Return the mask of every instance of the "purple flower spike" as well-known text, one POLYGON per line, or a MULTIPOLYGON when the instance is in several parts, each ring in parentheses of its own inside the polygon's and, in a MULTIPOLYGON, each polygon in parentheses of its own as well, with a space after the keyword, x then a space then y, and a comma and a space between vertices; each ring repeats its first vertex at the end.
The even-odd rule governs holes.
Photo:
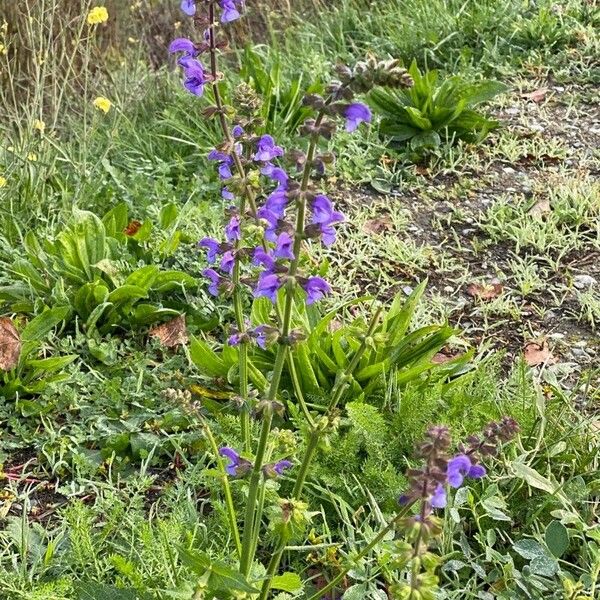
POLYGON ((465 477, 480 478, 486 474, 486 469, 482 466, 477 464, 473 464, 468 456, 464 454, 460 454, 451 459, 448 463, 447 470, 447 478, 448 482, 452 487, 457 488, 463 484, 465 477))
POLYGON ((274 250, 273 256, 280 259, 285 259, 294 260, 295 257, 293 251, 294 240, 287 232, 283 232, 277 237, 276 246, 274 250))
POLYGON ((234 138, 237 138, 243 135, 244 133, 244 128, 239 125, 235 125, 232 130, 232 134, 234 138))
POLYGON ((281 280, 276 274, 264 273, 259 276, 257 288, 254 291, 254 297, 267 297, 272 303, 276 303, 277 292, 281 285, 281 280))
POLYGON ((226 273, 231 276, 235 265, 235 257, 232 251, 228 251, 223 254, 220 265, 220 269, 226 273))
POLYGON ((186 15, 190 16, 194 16, 196 12, 196 4, 195 0, 182 0, 180 5, 181 9, 186 15))
POLYGON ((206 237, 199 241, 199 246, 202 247, 207 248, 207 261, 211 264, 215 262, 216 258, 219 253, 220 247, 220 243, 215 239, 206 237))
POLYGON ((347 119, 346 124, 346 129, 349 133, 355 131, 361 122, 371 123, 372 115, 369 107, 362 103, 351 103, 346 109, 344 115, 347 119))
POLYGON ((272 160, 277 157, 283 156, 284 152, 282 147, 276 145, 272 136, 268 135, 263 135, 258 142, 257 147, 257 151, 253 157, 255 161, 267 162, 272 160))
POLYGON ((292 467, 292 462, 288 460, 281 460, 274 464, 273 468, 275 472, 279 475, 282 475, 284 470, 292 467))
POLYGON ((308 278, 303 286, 307 294, 307 304, 312 304, 331 292, 331 288, 325 280, 318 276, 314 276, 308 278))
POLYGON ((195 58, 199 53, 194 43, 190 40, 186 38, 177 38, 171 42, 168 49, 170 53, 175 53, 180 52, 184 55, 177 61, 179 65, 185 68, 191 64, 191 59, 195 58))
POLYGON ((447 502, 446 491, 443 485, 439 484, 436 489, 430 500, 431 506, 435 508, 445 508, 447 502))
POLYGON ((206 278, 210 280, 210 284, 208 288, 209 293, 214 296, 219 296, 219 286, 221 281, 221 277, 214 269, 210 269, 205 269, 202 273, 206 278))
POLYGON ((240 220, 239 216, 235 215, 231 219, 225 229, 225 233, 228 241, 231 243, 237 240, 241 240, 241 231, 240 220))
POLYGON ((184 82, 184 87, 191 93, 197 96, 202 96, 204 92, 204 86, 207 81, 204 72, 204 70, 200 62, 194 59, 189 59, 185 61, 184 72, 185 77, 184 82))

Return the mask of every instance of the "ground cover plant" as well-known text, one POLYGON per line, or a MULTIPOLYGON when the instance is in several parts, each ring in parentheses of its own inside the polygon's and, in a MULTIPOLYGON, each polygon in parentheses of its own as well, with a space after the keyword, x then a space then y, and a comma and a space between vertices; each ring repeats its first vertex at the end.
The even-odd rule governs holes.
POLYGON ((49 600, 207 598, 368 598, 594 599, 600 590, 598 427, 598 173, 600 122, 596 100, 599 8, 586 0, 534 3, 365 1, 274 3, 231 0, 73 4, 47 0, 13 5, 1 15, 0 278, 0 586, 3 598, 49 600), (388 127, 400 127, 410 138, 390 140, 388 127))

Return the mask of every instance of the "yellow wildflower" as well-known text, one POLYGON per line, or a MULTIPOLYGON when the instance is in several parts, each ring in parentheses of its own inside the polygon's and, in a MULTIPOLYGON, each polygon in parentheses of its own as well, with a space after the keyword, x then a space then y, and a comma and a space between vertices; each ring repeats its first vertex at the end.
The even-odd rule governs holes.
POLYGON ((108 20, 109 17, 107 9, 103 6, 96 6, 89 11, 87 18, 87 23, 90 25, 94 25, 104 23, 108 20))
POLYGON ((37 154, 33 152, 29 152, 27 155, 27 160, 32 161, 30 162, 35 162, 39 159, 38 158, 37 154))
POLYGON ((112 106, 111 100, 101 96, 96 98, 93 102, 94 107, 104 112, 105 114, 108 113, 112 106))
POLYGON ((43 120, 36 119, 33 123, 33 128, 38 131, 42 134, 44 133, 45 129, 45 123, 43 120))
POLYGON ((7 179, 5 177, 1 176, 0 177, 0 188, 2 188, 6 186, 7 184, 7 179))
POLYGON ((1 43, 0 44, 0 55, 6 55, 8 51, 5 45, 1 43))

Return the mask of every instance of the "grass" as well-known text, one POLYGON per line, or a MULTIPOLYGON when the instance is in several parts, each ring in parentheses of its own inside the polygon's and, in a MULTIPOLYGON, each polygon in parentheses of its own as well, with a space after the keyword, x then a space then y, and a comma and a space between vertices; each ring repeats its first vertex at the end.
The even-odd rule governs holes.
MULTIPOLYGON (((593 599, 600 588, 598 421, 600 364, 597 330, 600 320, 598 141, 600 130, 594 104, 598 76, 598 8, 585 0, 525 5, 517 0, 471 3, 342 0, 334 4, 311 0, 289 8, 251 9, 258 26, 236 25, 226 71, 231 102, 245 76, 235 74, 249 43, 279 92, 293 89, 294 81, 324 80, 337 58, 348 62, 372 51, 476 81, 493 76, 511 87, 488 108, 503 125, 480 146, 447 143, 417 166, 392 151, 373 126, 361 140, 342 133, 332 147, 339 157, 326 187, 349 217, 336 246, 321 253, 336 291, 331 306, 367 293, 386 301, 428 277, 428 292, 416 311, 412 327, 448 322, 460 330, 443 349, 441 359, 474 350, 472 369, 447 383, 423 378, 402 386, 389 374, 382 392, 365 403, 349 401, 339 415, 339 426, 323 446, 307 487, 313 518, 298 561, 290 551, 288 565, 308 580, 319 571, 333 577, 346 554, 370 538, 407 484, 403 474, 426 427, 433 422, 449 424, 458 440, 508 412, 520 421, 521 437, 498 457, 485 481, 460 489, 447 512, 439 546, 441 598, 546 598, 593 599), (472 297, 468 286, 498 280, 503 288, 492 298, 472 297), (547 345, 546 360, 528 365, 527 344, 547 345), (547 87, 539 103, 526 94, 547 87), (574 285, 583 274, 597 283, 574 285), (557 537, 567 545, 558 552, 557 537)), ((42 347, 43 357, 74 353, 79 358, 67 368, 69 380, 56 383, 30 401, 0 398, 0 587, 6 600, 74 600, 111 597, 112 585, 125 590, 117 598, 192 598, 198 581, 179 548, 199 548, 230 562, 231 534, 211 466, 210 450, 198 421, 176 398, 226 405, 225 385, 202 377, 184 350, 167 351, 143 329, 90 337, 77 319, 49 335, 42 347)), ((124 201, 132 219, 158 221, 162 207, 175 203, 184 241, 176 253, 162 257, 149 242, 143 259, 198 277, 204 264, 193 247, 195 240, 218 231, 222 210, 217 182, 204 156, 219 139, 215 123, 202 117, 203 104, 185 94, 168 68, 164 48, 179 13, 154 3, 108 4, 110 23, 91 31, 84 22, 89 3, 63 13, 49 0, 40 11, 26 4, 7 13, 0 54, 2 88, 0 118, 0 237, 1 285, 15 283, 9 269, 21 258, 27 233, 51 240, 71 222, 74 207, 102 214, 124 201), (13 54, 16 42, 48 57, 42 61, 13 54), (95 96, 106 95, 114 105, 107 115, 93 108, 95 96)), ((352 572, 344 598, 382 598, 392 541, 385 541, 352 572)), ((208 299, 201 286, 186 297, 191 312, 216 315, 212 328, 232 321, 229 309, 208 299)), ((278 139, 288 148, 294 136, 282 94, 273 101, 278 139)), ((236 421, 225 407, 213 419, 223 444, 240 445, 236 421)), ((283 426, 272 441, 282 448, 302 446, 302 435, 283 426)), ((267 489, 268 504, 291 491, 291 479, 283 477, 267 489)), ((240 480, 231 485, 237 506, 243 505, 246 490, 240 480)))

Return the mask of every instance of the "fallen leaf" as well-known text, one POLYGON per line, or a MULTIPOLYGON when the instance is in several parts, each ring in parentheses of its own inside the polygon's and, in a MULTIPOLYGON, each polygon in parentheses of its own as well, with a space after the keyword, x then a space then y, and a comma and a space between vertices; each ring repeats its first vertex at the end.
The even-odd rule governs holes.
POLYGON ((536 217, 540 217, 552 211, 551 210, 550 201, 547 199, 542 199, 537 202, 529 209, 528 214, 536 217))
POLYGON ((185 315, 183 314, 167 322, 155 326, 150 329, 149 335, 158 338, 162 345, 168 348, 175 347, 179 345, 185 345, 188 341, 188 337, 185 319, 185 315))
POLYGON ((493 280, 492 282, 483 284, 473 283, 467 287, 467 293, 475 298, 483 300, 489 300, 497 297, 503 292, 503 284, 493 280))
POLYGON ((363 226, 363 230, 367 233, 378 235, 390 230, 393 226, 391 218, 389 215, 383 215, 383 216, 373 219, 366 221, 363 226))
POLYGON ((418 175, 425 176, 429 174, 429 170, 427 166, 423 165, 417 165, 415 169, 415 171, 418 175))
POLYGON ((140 221, 136 220, 132 220, 123 231, 124 234, 130 237, 135 235, 140 229, 142 227, 142 223, 140 221))
POLYGON ((21 351, 21 341, 19 333, 10 318, 4 317, 0 319, 0 370, 9 371, 13 369, 18 363, 21 351))
POLYGON ((189 389, 192 393, 198 396, 205 397, 218 400, 225 400, 229 399, 233 396, 232 392, 224 391, 220 390, 216 390, 197 384, 192 384, 189 389))
POLYGON ((452 360, 453 360, 458 357, 458 354, 450 355, 447 354, 443 352, 438 352, 432 357, 431 362, 435 364, 443 364, 452 360))
POLYGON ((522 98, 530 100, 536 103, 540 103, 544 100, 547 93, 549 91, 548 88, 540 88, 528 93, 522 94, 522 98))
POLYGON ((541 344, 534 342, 527 343, 524 349, 524 358, 527 365, 531 366, 535 366, 546 363, 547 364, 555 364, 557 360, 550 351, 548 347, 547 341, 543 341, 541 344))

